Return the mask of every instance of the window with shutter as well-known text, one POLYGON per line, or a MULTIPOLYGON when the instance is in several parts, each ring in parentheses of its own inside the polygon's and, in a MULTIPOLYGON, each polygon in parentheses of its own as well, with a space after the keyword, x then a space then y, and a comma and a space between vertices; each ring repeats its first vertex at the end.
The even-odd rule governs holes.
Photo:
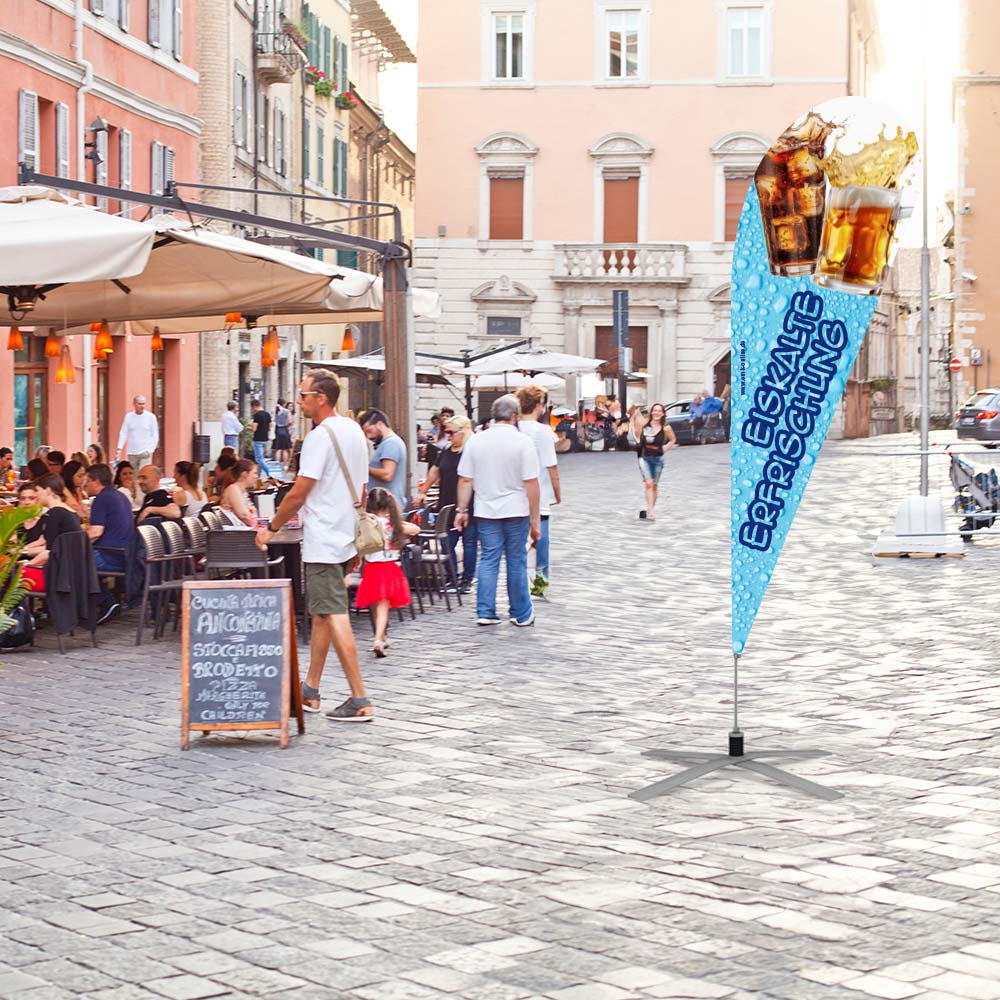
POLYGON ((148 0, 148 24, 147 37, 150 45, 156 47, 160 47, 161 43, 161 0, 148 0))
POLYGON ((329 78, 335 89, 339 93, 340 92, 341 62, 340 54, 341 50, 341 39, 339 35, 335 35, 333 39, 332 66, 332 74, 329 78))
POLYGON ((38 98, 35 92, 21 89, 19 93, 19 107, 18 156, 19 162, 32 169, 36 169, 38 165, 38 98))
POLYGON ((520 176, 501 175, 489 177, 490 217, 489 240, 523 240, 523 219, 524 177, 520 176))
POLYGON ((325 185, 325 129, 317 125, 316 136, 316 159, 317 163, 316 172, 316 182, 321 186, 325 185))
POLYGON ((118 23, 120 28, 124 31, 129 31, 130 27, 130 12, 131 0, 118 0, 119 5, 118 14, 118 23))
POLYGON ((278 173, 283 176, 287 175, 286 147, 287 117, 282 110, 276 111, 275 138, 276 145, 275 156, 275 166, 278 173))
POLYGON ((339 187, 340 169, 340 140, 334 137, 333 144, 333 164, 332 181, 331 185, 332 193, 336 196, 341 194, 339 187))
POLYGON ((323 31, 323 60, 322 69, 328 80, 334 80, 331 67, 331 28, 324 26, 323 31))
POLYGON ((341 197, 348 197, 348 144, 345 140, 340 142, 341 147, 340 166, 341 171, 340 186, 340 193, 341 197))
POLYGON ((156 195, 163 195, 163 152, 165 147, 157 141, 153 141, 151 145, 151 194, 156 195))
MULTIPOLYGON (((94 171, 95 183, 106 186, 108 182, 108 165, 109 135, 108 131, 95 132, 95 150, 98 156, 94 171)), ((108 211, 108 198, 104 196, 98 196, 95 200, 100 211, 108 211)))
POLYGON ((70 128, 69 107, 63 103, 58 103, 55 109, 57 176, 70 178, 70 128))
POLYGON ((742 176, 727 176, 725 182, 725 223, 724 240, 729 241, 735 241, 743 205, 751 178, 750 173, 742 176))
POLYGON ((349 86, 349 52, 347 42, 342 41, 340 47, 341 51, 340 56, 340 64, 341 78, 337 85, 339 92, 344 92, 348 90, 349 86))
MULTIPOLYGON (((119 186, 126 190, 132 190, 132 136, 130 130, 122 129, 119 133, 119 186)), ((127 217, 131 216, 132 204, 123 200, 120 205, 121 214, 127 217)))
POLYGON ((183 58, 183 0, 173 0, 172 33, 172 53, 174 58, 179 61, 183 58))
POLYGON ((244 108, 243 104, 245 88, 244 84, 245 78, 242 73, 237 70, 234 75, 234 82, 233 135, 235 146, 244 146, 245 131, 244 108))
POLYGON ((104 0, 90 0, 90 9, 92 13, 98 16, 103 16, 105 11, 104 8, 105 7, 104 0))
POLYGON ((302 167, 303 177, 306 181, 310 178, 311 158, 311 123, 308 115, 304 116, 302 154, 302 167))
POLYGON ((166 193, 167 185, 172 183, 175 178, 175 152, 173 148, 168 147, 164 147, 164 165, 163 169, 164 183, 164 193, 166 193))

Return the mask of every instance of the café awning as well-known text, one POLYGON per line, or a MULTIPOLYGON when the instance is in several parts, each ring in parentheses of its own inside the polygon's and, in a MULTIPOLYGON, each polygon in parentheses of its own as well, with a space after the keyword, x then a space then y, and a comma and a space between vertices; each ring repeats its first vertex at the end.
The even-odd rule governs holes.
MULTIPOLYGON (((353 374, 364 374, 380 383, 384 378, 386 367, 385 357, 382 352, 350 358, 335 358, 324 360, 311 360, 303 362, 307 367, 328 369, 348 377, 353 374)), ((451 384, 448 378, 436 368, 418 365, 414 368, 417 384, 446 386, 451 384)))
MULTIPOLYGON (((381 277, 218 232, 187 219, 163 215, 143 223, 111 217, 82 205, 63 202, 60 212, 39 212, 42 197, 29 200, 0 202, 0 219, 9 224, 0 235, 0 275, 19 274, 19 283, 45 287, 44 298, 36 299, 32 310, 23 315, 7 301, 0 310, 0 323, 69 329, 96 321, 131 322, 135 333, 151 333, 156 325, 162 333, 187 333, 221 329, 226 313, 238 312, 258 325, 345 322, 381 319, 383 302, 381 277), (33 226, 32 245, 39 247, 36 269, 16 266, 23 235, 33 226), (118 244, 125 238, 108 222, 119 224, 143 246, 125 260, 118 244), (81 257, 80 269, 44 267, 45 246, 55 262, 73 256, 81 257), (122 265, 89 268, 85 261, 104 261, 117 255, 122 265)), ((434 316, 439 312, 439 298, 435 293, 413 290, 415 315, 434 316)))
POLYGON ((446 362, 441 366, 444 371, 455 374, 472 376, 501 374, 505 372, 524 372, 532 374, 544 372, 560 375, 569 375, 595 371, 603 362, 597 359, 538 349, 514 349, 508 352, 497 353, 473 362, 467 366, 460 362, 446 362))

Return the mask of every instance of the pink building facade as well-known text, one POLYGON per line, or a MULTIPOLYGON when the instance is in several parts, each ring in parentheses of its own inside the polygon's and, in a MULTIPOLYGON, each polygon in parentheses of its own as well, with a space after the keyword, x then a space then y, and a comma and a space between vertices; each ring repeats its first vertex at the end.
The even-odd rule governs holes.
MULTIPOLYGON (((194 179, 198 174, 197 72, 193 69, 197 5, 174 0, 154 5, 143 0, 9 0, 0 6, 0 124, 8 140, 0 154, 0 186, 17 184, 19 161, 33 165, 38 172, 160 194, 169 178, 194 179), (106 128, 89 129, 99 118, 106 128)), ((114 453, 122 418, 135 395, 144 394, 161 421, 161 445, 157 460, 166 465, 190 456, 197 398, 198 343, 195 337, 164 338, 164 351, 151 352, 149 339, 115 334, 114 352, 98 363, 92 356, 92 336, 67 336, 76 369, 74 385, 55 385, 56 359, 45 359, 42 344, 48 330, 25 328, 25 350, 6 351, 7 329, 0 329, 0 444, 15 446, 18 462, 43 443, 69 453, 97 442, 114 453)), ((140 217, 143 211, 110 200, 105 210, 140 217)))
MULTIPOLYGON (((750 178, 764 151, 783 128, 814 104, 847 93, 855 63, 855 5, 847 0, 726 0, 684 5, 645 0, 491 0, 464 4, 426 0, 421 5, 419 71, 420 180, 416 210, 416 283, 437 290, 443 298, 443 317, 416 323, 417 349, 451 354, 527 337, 549 349, 612 358, 612 291, 629 290, 633 369, 647 376, 632 398, 671 402, 706 387, 719 393, 729 379, 729 276, 736 223, 750 178)), ((604 389, 593 381, 568 379, 566 403, 604 389)), ((440 401, 427 395, 424 407, 440 401)))

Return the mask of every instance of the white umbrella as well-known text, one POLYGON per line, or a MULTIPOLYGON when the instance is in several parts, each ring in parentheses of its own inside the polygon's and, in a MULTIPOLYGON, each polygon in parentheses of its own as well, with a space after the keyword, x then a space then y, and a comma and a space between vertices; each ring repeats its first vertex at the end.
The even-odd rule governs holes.
POLYGON ((594 371, 603 363, 602 360, 544 350, 513 350, 500 353, 473 362, 467 367, 460 362, 447 362, 441 366, 445 371, 462 375, 466 374, 473 376, 519 371, 535 373, 541 372, 566 375, 594 371))
MULTIPOLYGON (((350 358, 337 358, 321 361, 313 361, 305 362, 308 366, 327 368, 339 373, 343 372, 348 376, 353 373, 368 373, 376 376, 383 375, 386 369, 386 363, 384 355, 380 353, 350 358)), ((433 385, 450 385, 450 380, 437 369, 432 367, 416 366, 415 373, 418 383, 433 385)))
POLYGON ((514 390, 530 384, 536 384, 545 389, 564 389, 564 379, 556 375, 546 373, 530 376, 515 371, 493 375, 478 375, 473 380, 473 386, 475 390, 498 390, 507 389, 514 390))
MULTIPOLYGON (((336 266, 285 250, 218 233, 173 216, 159 216, 145 224, 112 218, 83 206, 66 204, 62 219, 39 220, 32 202, 7 203, 4 207, 16 233, 22 231, 21 216, 32 218, 41 230, 34 238, 58 259, 74 251, 82 258, 99 261, 105 254, 104 234, 108 220, 136 229, 147 241, 146 258, 132 271, 63 271, 65 284, 48 291, 44 300, 38 300, 26 321, 39 326, 77 327, 97 320, 132 321, 135 333, 151 333, 155 324, 163 334, 220 329, 226 312, 238 312, 262 325, 343 322, 382 318, 382 280, 370 274, 336 266), (65 226, 76 238, 64 243, 61 236, 65 226)), ((20 244, 4 232, 0 240, 0 275, 8 279, 7 258, 16 259, 20 244)), ((434 315, 439 308, 439 297, 432 292, 414 293, 414 305, 417 315, 434 315)), ((52 283, 51 270, 20 270, 25 281, 52 283)), ((0 323, 15 322, 14 316, 0 308, 0 323)))
MULTIPOLYGON (((157 233, 148 225, 108 215, 74 201, 50 189, 38 186, 0 188, 0 278, 9 294, 13 288, 27 286, 43 290, 47 300, 36 300, 40 309, 57 294, 57 290, 46 290, 45 286, 126 278, 141 273, 146 266, 157 233)), ((17 321, 8 315, 4 321, 17 321)))

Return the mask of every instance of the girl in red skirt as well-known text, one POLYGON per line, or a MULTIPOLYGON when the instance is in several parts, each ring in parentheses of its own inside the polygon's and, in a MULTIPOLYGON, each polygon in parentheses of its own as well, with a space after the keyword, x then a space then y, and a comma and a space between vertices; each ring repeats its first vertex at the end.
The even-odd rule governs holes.
POLYGON ((381 521, 387 543, 383 551, 367 555, 356 597, 357 609, 373 608, 375 636, 371 649, 377 657, 385 657, 388 645, 386 634, 390 609, 408 606, 411 601, 409 585, 399 565, 401 552, 406 544, 407 536, 419 534, 420 529, 418 525, 403 521, 397 502, 391 493, 383 488, 374 488, 368 494, 366 509, 381 521))

